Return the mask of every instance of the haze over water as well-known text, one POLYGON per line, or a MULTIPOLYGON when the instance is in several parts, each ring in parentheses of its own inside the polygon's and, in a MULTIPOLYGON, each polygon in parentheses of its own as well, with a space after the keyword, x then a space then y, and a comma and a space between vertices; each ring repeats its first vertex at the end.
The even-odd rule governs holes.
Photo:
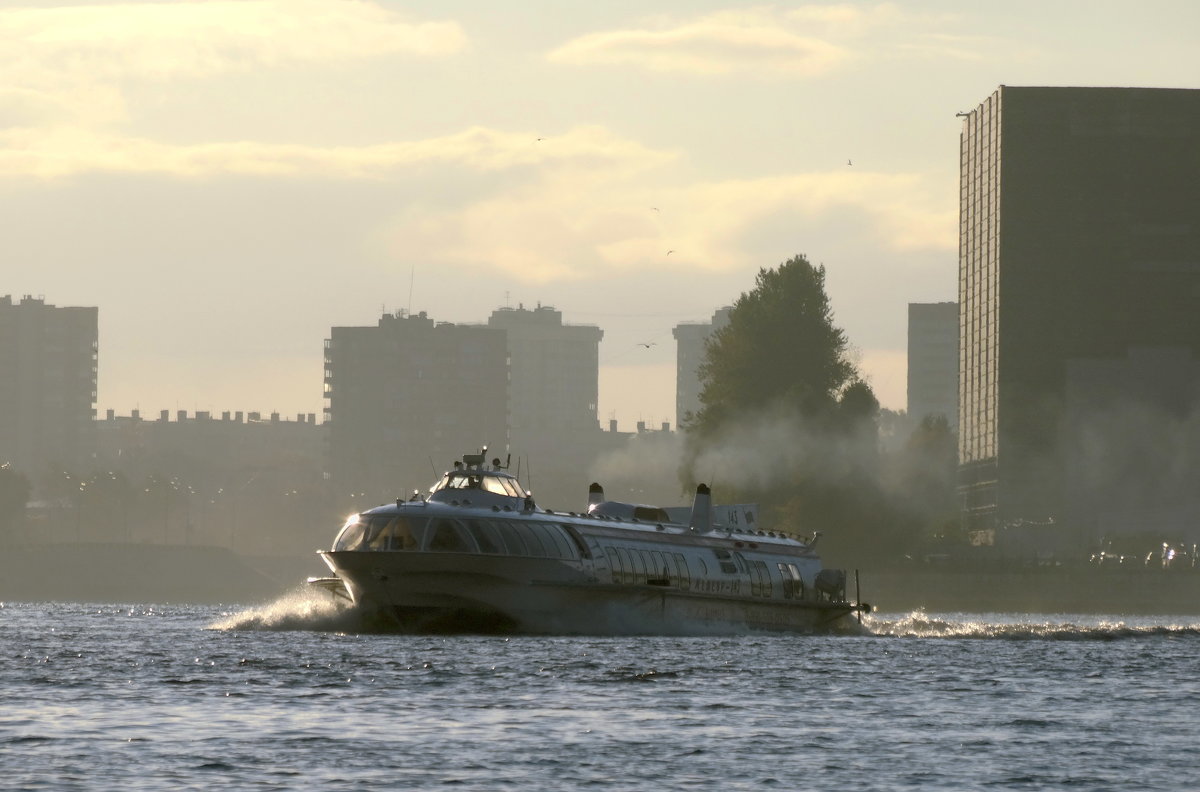
POLYGON ((1198 738, 1200 619, 877 614, 866 621, 873 634, 863 637, 751 636, 724 638, 578 638, 418 637, 358 634, 352 614, 298 592, 260 608, 94 604, 3 604, 0 608, 0 789, 466 789, 1003 789, 1176 790, 1200 786, 1194 751, 1198 738))

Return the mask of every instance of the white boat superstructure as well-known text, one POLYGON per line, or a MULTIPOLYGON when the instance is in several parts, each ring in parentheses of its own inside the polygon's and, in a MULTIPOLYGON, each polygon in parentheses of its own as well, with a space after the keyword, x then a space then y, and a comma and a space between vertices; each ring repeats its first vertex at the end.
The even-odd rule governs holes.
POLYGON ((348 519, 329 550, 319 553, 336 577, 310 580, 347 597, 386 627, 408 631, 506 632, 540 634, 661 635, 729 634, 756 631, 827 631, 855 627, 855 617, 870 607, 846 600, 844 571, 823 569, 811 541, 755 528, 753 507, 713 507, 707 486, 700 485, 692 508, 674 509, 607 501, 599 485, 592 485, 587 511, 557 512, 539 507, 498 459, 487 465, 485 454, 468 454, 434 485, 428 495, 371 509, 348 519))

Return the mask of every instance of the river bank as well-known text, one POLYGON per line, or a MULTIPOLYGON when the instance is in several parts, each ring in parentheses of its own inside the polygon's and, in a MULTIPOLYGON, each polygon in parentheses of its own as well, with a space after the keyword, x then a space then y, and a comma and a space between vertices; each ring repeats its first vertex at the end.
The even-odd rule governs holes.
POLYGON ((1126 614, 1131 615, 1200 615, 1200 570, 1189 568, 1177 570, 1142 566, 1124 567, 1102 567, 1083 564, 1076 566, 1036 566, 1013 568, 909 566, 858 570, 861 598, 883 612, 906 612, 923 609, 929 612, 1126 614))
POLYGON ((112 543, 67 543, 0 547, 0 600, 21 601, 100 602, 146 602, 191 604, 252 603, 271 599, 302 582, 308 574, 320 574, 322 566, 314 554, 310 557, 253 558, 239 555, 224 547, 112 543))

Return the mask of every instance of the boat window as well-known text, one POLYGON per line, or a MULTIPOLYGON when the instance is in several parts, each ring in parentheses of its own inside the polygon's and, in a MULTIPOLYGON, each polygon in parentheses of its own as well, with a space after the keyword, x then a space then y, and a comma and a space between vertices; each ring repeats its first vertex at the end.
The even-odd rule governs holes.
POLYGON ((474 470, 453 472, 445 476, 431 488, 431 492, 447 489, 481 489, 496 494, 514 497, 523 498, 524 494, 515 480, 507 476, 493 474, 474 470))
POLYGON ((607 546, 603 548, 608 561, 614 583, 624 583, 624 571, 621 559, 614 548, 607 546))
POLYGON ((566 559, 575 559, 579 557, 575 546, 562 526, 554 524, 545 524, 545 529, 557 546, 559 550, 559 557, 566 559))
POLYGON ((670 522, 669 516, 665 510, 659 507, 636 506, 633 511, 633 519, 650 522, 670 522))
POLYGON ((505 553, 503 541, 496 527, 492 523, 476 520, 466 520, 466 526, 479 547, 481 552, 487 554, 501 554, 505 553))
POLYGON ((377 551, 390 549, 390 545, 396 519, 396 515, 380 515, 371 517, 368 522, 368 528, 365 535, 365 544, 367 549, 377 551))
POLYGON ((647 575, 645 562, 642 552, 637 550, 630 550, 629 555, 631 559, 634 578, 633 583, 638 584, 645 584, 647 575))
POLYGON ((800 572, 796 565, 788 563, 788 566, 791 577, 794 582, 794 590, 798 598, 803 598, 805 595, 805 586, 800 572))
POLYGON ((675 567, 680 581, 681 587, 686 590, 690 588, 690 575, 685 557, 681 554, 675 553, 673 556, 675 567))
POLYGON ((392 538, 391 550, 415 551, 419 548, 426 524, 426 519, 414 519, 402 516, 397 518, 392 538))
POLYGON ((769 572, 765 562, 761 561, 748 561, 751 578, 751 592, 752 596, 770 597, 772 592, 772 587, 769 572))
POLYGON ((578 551, 580 557, 587 559, 591 559, 591 554, 586 544, 573 526, 564 523, 561 527, 569 537, 578 551))
POLYGON ((653 572, 652 576, 656 578, 671 578, 672 574, 669 566, 664 558, 662 553, 657 551, 650 552, 651 560, 651 568, 653 572))
POLYGON ((528 526, 539 536, 548 558, 572 558, 570 547, 558 526, 552 524, 532 523, 528 526))
POLYGON ((428 550, 434 552, 478 552, 473 541, 462 525, 456 521, 447 519, 438 519, 432 523, 432 535, 429 541, 428 550))
POLYGON ((713 548, 714 555, 718 558, 719 565, 722 572, 728 574, 736 574, 738 570, 736 565, 731 559, 729 551, 721 548, 713 548))
POLYGON ((755 561, 754 564, 759 573, 761 581, 761 596, 769 598, 773 596, 773 585, 766 562, 762 561, 755 561))
POLYGON ((333 547, 334 551, 358 550, 362 543, 367 525, 365 521, 360 515, 356 515, 348 520, 336 538, 333 547))
POLYGON ((793 564, 777 563, 783 583, 783 596, 788 599, 799 598, 803 598, 804 594, 804 585, 797 567, 793 564))
POLYGON ((622 578, 624 583, 629 584, 637 584, 637 571, 629 552, 624 548, 618 548, 616 550, 620 560, 620 566, 622 570, 622 578))
POLYGON ((419 531, 422 525, 415 525, 407 516, 382 514, 372 516, 368 519, 364 535, 363 548, 375 551, 416 550, 419 544, 414 527, 419 531))
POLYGON ((544 547, 539 535, 532 524, 513 523, 520 533, 525 542, 529 555, 537 557, 546 557, 550 555, 544 547))
POLYGON ((478 473, 467 474, 463 473, 458 473, 450 476, 445 482, 446 487, 454 489, 480 489, 483 477, 478 473))
POLYGON ((546 528, 540 523, 533 522, 528 525, 529 532, 535 535, 541 543, 542 550, 546 551, 546 558, 563 558, 563 553, 558 550, 558 546, 546 528))
POLYGON ((512 481, 508 478, 497 476, 489 476, 484 478, 483 485, 485 490, 496 494, 514 497, 523 497, 523 495, 512 481))
POLYGON ((512 524, 506 521, 497 521, 495 524, 502 538, 508 554, 518 556, 524 556, 529 554, 526 544, 521 535, 512 524))

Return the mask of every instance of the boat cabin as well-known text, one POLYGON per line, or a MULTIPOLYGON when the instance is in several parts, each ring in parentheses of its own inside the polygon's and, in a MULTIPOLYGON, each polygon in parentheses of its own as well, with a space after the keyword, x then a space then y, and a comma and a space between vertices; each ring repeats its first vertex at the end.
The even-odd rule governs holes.
POLYGON ((498 459, 494 460, 490 468, 484 466, 484 454, 469 454, 463 456, 463 462, 455 462, 455 467, 431 487, 427 500, 434 502, 481 507, 496 507, 509 511, 516 510, 529 511, 535 508, 531 496, 521 486, 517 478, 505 470, 498 459))

